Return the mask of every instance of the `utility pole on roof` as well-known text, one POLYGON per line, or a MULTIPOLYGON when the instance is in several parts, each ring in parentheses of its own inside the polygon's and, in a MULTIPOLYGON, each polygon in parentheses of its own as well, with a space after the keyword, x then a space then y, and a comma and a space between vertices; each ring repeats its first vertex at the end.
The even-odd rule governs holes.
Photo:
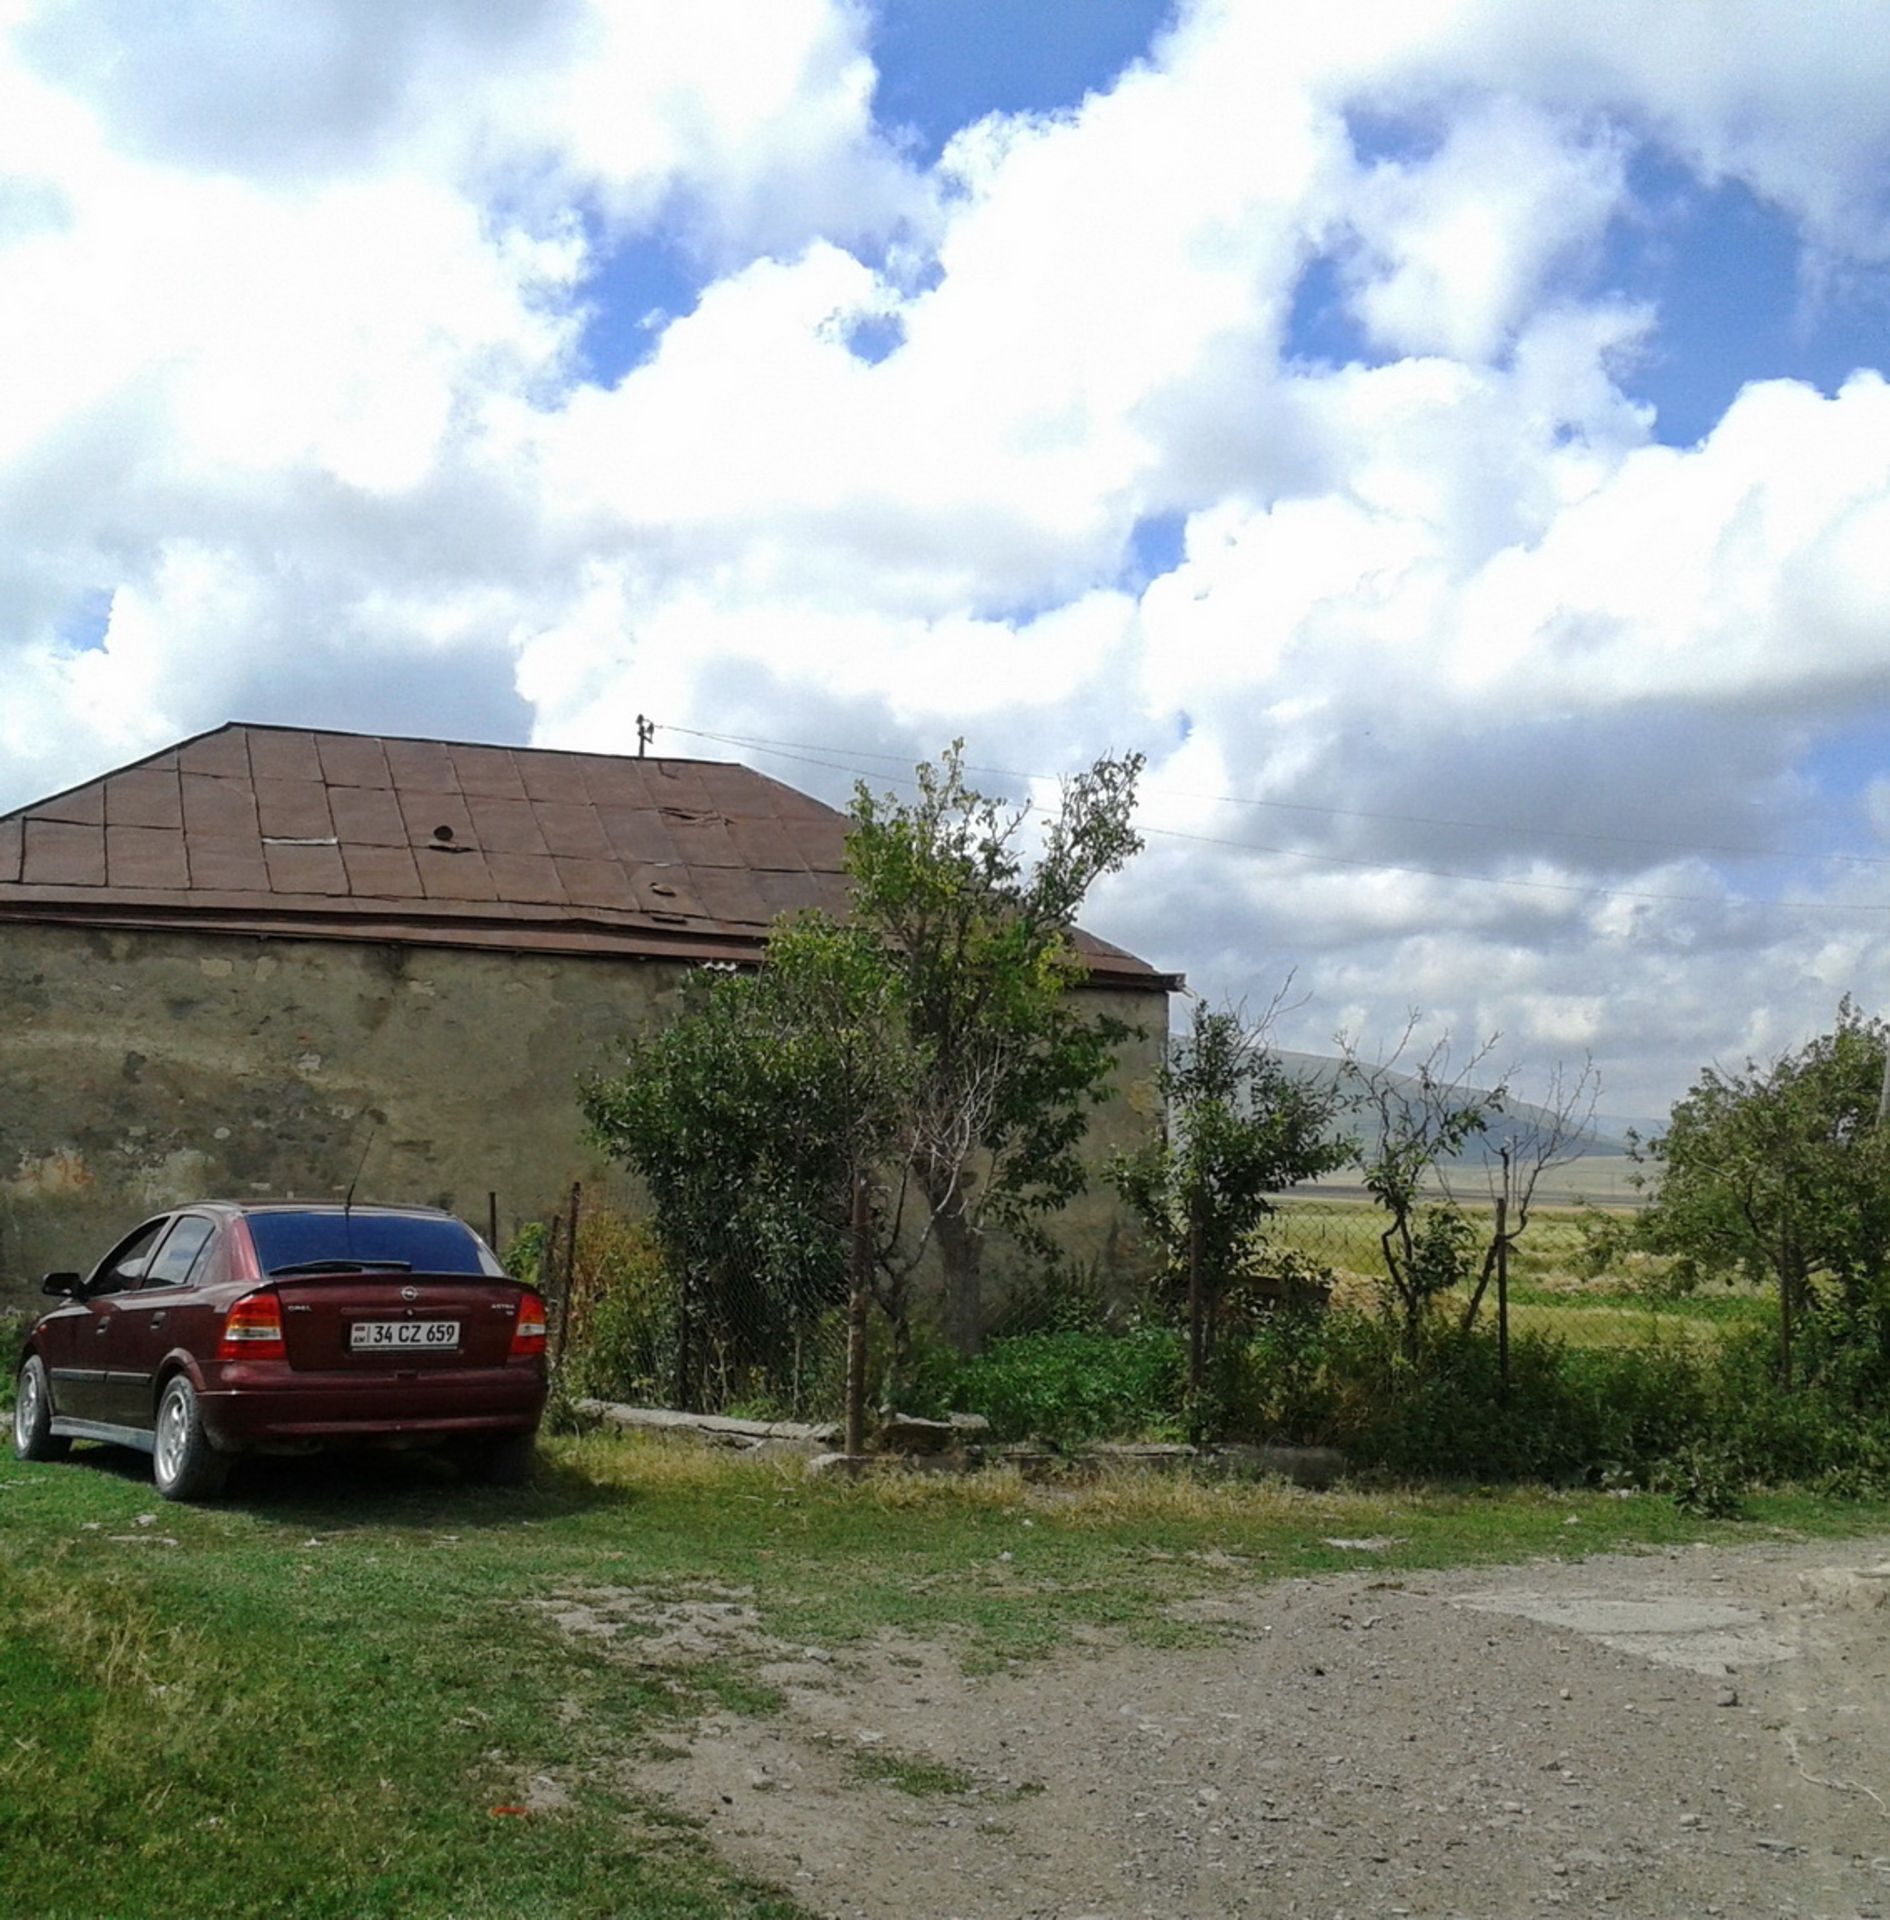
POLYGON ((637 753, 639 758, 646 757, 646 751, 653 738, 657 724, 639 713, 636 718, 638 745, 637 753))

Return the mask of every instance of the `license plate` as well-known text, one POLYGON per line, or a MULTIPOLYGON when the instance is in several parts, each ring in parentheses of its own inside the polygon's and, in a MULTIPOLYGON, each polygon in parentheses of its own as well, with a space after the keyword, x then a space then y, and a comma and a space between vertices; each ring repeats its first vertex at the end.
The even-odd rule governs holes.
POLYGON ((350 1329, 350 1350, 359 1351, 457 1348, 460 1338, 459 1321, 426 1320, 390 1322, 354 1322, 350 1329))

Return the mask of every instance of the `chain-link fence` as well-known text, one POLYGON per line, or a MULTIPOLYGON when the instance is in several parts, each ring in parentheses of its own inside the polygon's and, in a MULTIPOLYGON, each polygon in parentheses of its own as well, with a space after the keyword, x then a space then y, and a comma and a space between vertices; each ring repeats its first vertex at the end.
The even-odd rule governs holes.
POLYGON ((700 1411, 790 1419, 837 1417, 844 1390, 846 1330, 844 1293, 789 1282, 751 1266, 683 1276, 673 1272, 634 1192, 610 1182, 573 1183, 556 1208, 499 1226, 499 1245, 510 1271, 540 1287, 549 1303, 552 1351, 564 1389, 574 1397, 592 1396, 700 1411))
MULTIPOLYGON (((1201 1405, 1207 1355, 1242 1347, 1273 1356, 1254 1365, 1293 1365, 1276 1325, 1280 1310, 1327 1306, 1393 1324, 1382 1238, 1385 1215, 1364 1198, 1325 1193, 1283 1195, 1267 1226, 1270 1278, 1242 1289, 1208 1288, 1210 1324, 1178 1281, 1108 1285, 1093 1268, 1049 1260, 1032 1269, 993 1262, 986 1278, 984 1358, 967 1362, 946 1346, 939 1303, 921 1291, 903 1327, 873 1313, 868 1377, 871 1402, 890 1394, 916 1410, 977 1409, 996 1398, 1018 1431, 1041 1430, 1094 1390, 1075 1427, 1118 1438, 1151 1432, 1198 1437, 1218 1411, 1201 1405)), ((511 1270, 546 1291, 560 1381, 569 1395, 761 1418, 838 1421, 846 1410, 848 1325, 843 1279, 824 1293, 803 1292, 758 1269, 681 1277, 671 1269, 628 1182, 572 1186, 555 1209, 517 1220, 499 1202, 498 1239, 511 1270)), ((1770 1303, 1753 1294, 1676 1297, 1641 1255, 1597 1273, 1586 1256, 1585 1215, 1554 1208, 1535 1211, 1478 1306, 1477 1325, 1495 1338, 1506 1396, 1510 1342, 1540 1333, 1576 1350, 1688 1344, 1703 1354, 1736 1325, 1765 1320, 1770 1303)), ((1439 1324, 1463 1324, 1470 1290, 1459 1287, 1431 1304, 1439 1324)), ((1478 1256, 1497 1224, 1492 1209, 1467 1209, 1478 1256)), ((1277 1383, 1259 1379, 1245 1375, 1258 1404, 1283 1405, 1277 1383)))

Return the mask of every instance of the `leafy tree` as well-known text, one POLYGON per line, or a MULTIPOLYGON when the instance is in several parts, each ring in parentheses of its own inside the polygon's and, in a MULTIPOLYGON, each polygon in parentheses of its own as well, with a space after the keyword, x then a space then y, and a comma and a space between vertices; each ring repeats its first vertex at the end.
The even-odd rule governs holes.
POLYGON ((1260 1276, 1266 1251, 1261 1231, 1275 1208, 1273 1195, 1345 1163, 1351 1148, 1329 1131, 1341 1098, 1289 1076, 1266 1043, 1267 1020, 1252 1025, 1234 1008, 1216 1009, 1197 1001, 1188 1040, 1166 1063, 1161 1077, 1168 1121, 1164 1141, 1113 1162, 1111 1178, 1161 1251, 1170 1281, 1186 1288, 1189 1331, 1188 1393, 1198 1422, 1205 1372, 1228 1291, 1260 1276))
POLYGON ((909 803, 856 787, 847 857, 853 885, 852 924, 878 942, 894 980, 910 1058, 915 1063, 904 1169, 925 1209, 927 1231, 888 1258, 894 1286, 902 1286, 926 1241, 935 1239, 944 1271, 948 1332, 961 1351, 976 1352, 982 1338, 982 1257, 986 1231, 998 1222, 1019 1233, 1081 1190, 1085 1177, 1077 1151, 1127 1028, 1081 1010, 1071 991, 1084 977, 1071 938, 1075 917, 1094 883, 1123 866, 1142 846, 1130 823, 1141 755, 1101 759, 1066 784, 1035 861, 1027 860, 1022 838, 1028 812, 985 796, 966 783, 959 741, 936 764, 918 768, 919 798, 909 803))
POLYGON ((710 1375, 769 1365, 789 1346, 788 1335, 846 1299, 861 1344, 873 1252, 861 1243, 863 1190, 875 1168, 902 1156, 913 1075, 893 979, 871 934, 811 914, 776 926, 759 971, 699 973, 680 1019, 629 1042, 620 1072, 586 1082, 580 1102, 597 1140, 641 1176, 650 1194, 655 1228, 682 1288, 683 1326, 677 1379, 684 1402, 700 1398, 710 1375))
POLYGON ((1439 1040, 1407 1072, 1398 1065, 1409 1051, 1419 1017, 1413 1011, 1388 1059, 1379 1065, 1365 1061, 1350 1036, 1340 1035, 1341 1079, 1366 1123, 1357 1163, 1368 1192, 1387 1218, 1379 1240, 1387 1277, 1403 1325, 1406 1354, 1415 1361, 1421 1349, 1423 1321, 1433 1300, 1469 1279, 1474 1259, 1474 1231, 1439 1176, 1471 1140, 1483 1134, 1507 1097, 1504 1088, 1477 1092, 1471 1082, 1494 1048, 1494 1038, 1477 1048, 1460 1067, 1452 1067, 1448 1037, 1439 1040))
POLYGON ((1867 1344, 1890 1359, 1890 1131, 1880 1115, 1890 1028, 1861 1014, 1847 997, 1840 1005, 1835 1029, 1763 1064, 1749 1060, 1738 1073, 1708 1066, 1673 1110, 1666 1130, 1648 1142, 1641 1156, 1656 1170, 1657 1194, 1636 1225, 1643 1246, 1672 1255, 1682 1285, 1707 1277, 1740 1278, 1775 1286, 1780 1303, 1780 1370, 1790 1383, 1796 1331, 1809 1320, 1826 1340, 1839 1345, 1867 1344))

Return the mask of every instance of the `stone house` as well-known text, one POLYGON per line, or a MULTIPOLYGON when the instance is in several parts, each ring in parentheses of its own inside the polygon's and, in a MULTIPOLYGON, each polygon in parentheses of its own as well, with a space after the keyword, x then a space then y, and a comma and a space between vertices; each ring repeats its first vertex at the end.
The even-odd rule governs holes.
MULTIPOLYGON (((482 1226, 493 1191, 505 1226, 548 1212, 573 1179, 626 1188, 583 1138, 573 1089, 623 1034, 666 1014, 691 968, 755 960, 775 914, 803 907, 845 911, 844 815, 741 764, 482 746, 231 723, 0 819, 0 1291, 89 1258, 143 1213, 196 1196, 338 1196, 360 1168, 362 1196, 446 1205, 482 1226)), ((1124 1046, 1115 1095, 1091 1124, 1091 1155, 1142 1139, 1157 1122, 1155 1084, 1175 977, 1085 934, 1086 995, 1142 1033, 1124 1046)), ((1095 1183, 1059 1224, 1070 1251, 1114 1268, 1130 1243, 1108 1188, 1095 1183)))

